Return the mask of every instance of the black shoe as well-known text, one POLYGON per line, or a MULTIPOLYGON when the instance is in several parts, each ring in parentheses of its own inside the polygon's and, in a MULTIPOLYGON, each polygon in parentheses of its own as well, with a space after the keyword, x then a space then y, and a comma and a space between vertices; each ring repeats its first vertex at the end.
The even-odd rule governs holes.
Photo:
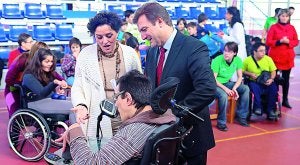
POLYGON ((216 128, 217 126, 217 129, 221 130, 219 131, 224 131, 224 132, 228 131, 228 126, 227 128, 226 124, 217 124, 216 128))
POLYGON ((267 116, 268 119, 273 120, 277 118, 277 116, 273 110, 269 112, 267 116))
POLYGON ((262 110, 260 108, 256 108, 254 111, 255 114, 261 116, 262 114, 262 110))
POLYGON ((239 119, 235 120, 242 126, 247 127, 249 127, 249 124, 248 124, 246 119, 237 118, 239 119))
POLYGON ((291 109, 292 108, 288 101, 284 101, 283 103, 282 101, 282 106, 287 107, 285 108, 290 108, 291 109))

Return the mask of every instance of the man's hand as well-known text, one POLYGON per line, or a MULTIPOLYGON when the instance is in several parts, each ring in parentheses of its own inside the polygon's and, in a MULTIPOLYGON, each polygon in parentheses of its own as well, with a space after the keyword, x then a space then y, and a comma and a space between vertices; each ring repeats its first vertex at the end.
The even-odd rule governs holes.
POLYGON ((274 81, 273 79, 268 79, 265 84, 266 85, 268 86, 272 84, 274 81))
POLYGON ((76 115, 76 119, 77 123, 83 123, 84 125, 85 121, 86 120, 90 117, 89 116, 88 111, 86 107, 81 105, 79 105, 71 109, 76 115))
POLYGON ((62 152, 64 152, 66 148, 67 143, 69 144, 70 142, 67 136, 68 136, 69 131, 73 129, 74 128, 79 127, 81 126, 77 123, 73 124, 68 128, 69 129, 65 131, 61 136, 61 137, 55 140, 57 142, 61 142, 61 140, 63 144, 62 148, 62 152))
POLYGON ((61 135, 62 136, 54 141, 59 142, 61 142, 61 140, 63 144, 62 148, 62 152, 64 152, 66 148, 67 143, 70 143, 66 140, 68 140, 67 137, 69 130, 67 130, 61 135))

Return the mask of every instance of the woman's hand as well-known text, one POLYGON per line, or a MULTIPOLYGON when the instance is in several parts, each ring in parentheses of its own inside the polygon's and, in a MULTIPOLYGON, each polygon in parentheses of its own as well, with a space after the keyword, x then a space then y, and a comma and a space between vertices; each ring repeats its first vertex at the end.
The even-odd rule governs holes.
POLYGON ((65 90, 59 86, 58 85, 55 89, 55 92, 58 94, 63 95, 65 92, 65 90))
POLYGON ((85 119, 86 121, 89 117, 88 111, 86 107, 81 105, 77 105, 77 106, 71 109, 76 115, 76 122, 79 123, 85 123, 85 119))

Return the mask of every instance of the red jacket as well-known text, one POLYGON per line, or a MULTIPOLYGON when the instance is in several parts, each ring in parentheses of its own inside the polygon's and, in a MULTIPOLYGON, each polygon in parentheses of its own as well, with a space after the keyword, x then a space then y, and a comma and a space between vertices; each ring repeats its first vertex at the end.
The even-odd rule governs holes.
POLYGON ((268 31, 266 43, 270 48, 269 49, 269 55, 273 60, 276 66, 279 70, 288 70, 294 67, 294 62, 295 54, 294 49, 298 44, 298 38, 297 33, 293 25, 289 24, 283 24, 277 23, 273 25, 272 25, 269 31, 268 31), (283 38, 285 35, 289 40, 289 44, 285 44, 279 43, 279 40, 283 38))
POLYGON ((13 62, 21 53, 19 48, 13 50, 9 53, 8 64, 8 69, 10 66, 13 62))

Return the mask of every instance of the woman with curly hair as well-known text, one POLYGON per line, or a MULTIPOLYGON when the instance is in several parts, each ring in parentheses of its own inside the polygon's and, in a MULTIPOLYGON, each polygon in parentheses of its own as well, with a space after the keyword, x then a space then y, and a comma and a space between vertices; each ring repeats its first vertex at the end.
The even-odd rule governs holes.
MULTIPOLYGON (((122 23, 120 18, 115 13, 109 12, 100 12, 95 17, 90 19, 87 27, 90 33, 95 39, 96 43, 86 47, 81 51, 78 57, 75 69, 75 77, 71 92, 71 97, 74 108, 72 109, 76 112, 77 118, 77 122, 82 123, 82 127, 85 134, 89 137, 96 137, 97 118, 101 112, 101 110, 99 106, 101 101, 107 98, 111 98, 114 93, 114 87, 111 82, 112 78, 116 80, 125 73, 134 69, 141 71, 141 65, 135 50, 128 46, 121 44, 117 41, 117 35, 122 23)), ((119 119, 110 121, 112 119, 103 116, 101 126, 104 136, 108 137, 112 137, 112 129, 116 131, 121 120, 119 119)))

